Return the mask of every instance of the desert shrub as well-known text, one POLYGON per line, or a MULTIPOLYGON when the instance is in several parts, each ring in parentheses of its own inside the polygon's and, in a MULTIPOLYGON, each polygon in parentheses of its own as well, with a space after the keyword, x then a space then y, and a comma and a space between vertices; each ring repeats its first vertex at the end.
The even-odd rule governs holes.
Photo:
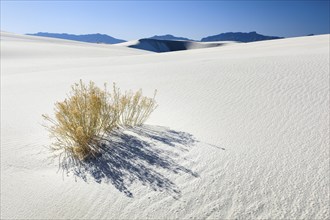
POLYGON ((139 126, 143 124, 154 110, 157 106, 155 99, 156 93, 157 91, 155 90, 153 98, 149 98, 144 96, 142 96, 142 91, 141 89, 136 92, 132 92, 132 91, 127 92, 126 91, 124 95, 118 95, 120 96, 119 111, 120 111, 119 118, 119 125, 126 127, 127 126, 139 126))
POLYGON ((95 156, 99 153, 101 153, 100 142, 105 135, 110 133, 119 126, 123 127, 128 126, 142 125, 156 107, 155 94, 153 98, 142 97, 142 89, 135 93, 131 92, 126 92, 122 96, 119 89, 114 83, 112 93, 108 92, 105 84, 104 89, 100 89, 91 81, 87 86, 81 81, 75 84, 71 87, 71 91, 68 96, 64 101, 55 103, 55 117, 54 119, 47 115, 42 116, 48 122, 45 126, 49 131, 51 137, 55 140, 50 147, 53 152, 63 160, 70 158, 82 161, 91 156, 95 156))
POLYGON ((67 156, 71 156, 77 159, 82 160, 91 155, 95 155, 99 150, 97 144, 104 134, 114 129, 118 120, 118 116, 115 107, 109 103, 109 101, 106 89, 102 90, 99 88, 91 81, 87 86, 81 80, 80 83, 74 84, 70 93, 65 101, 55 103, 55 119, 50 118, 47 114, 42 116, 52 124, 47 127, 55 141, 51 146, 52 150, 60 154, 64 153, 67 156))

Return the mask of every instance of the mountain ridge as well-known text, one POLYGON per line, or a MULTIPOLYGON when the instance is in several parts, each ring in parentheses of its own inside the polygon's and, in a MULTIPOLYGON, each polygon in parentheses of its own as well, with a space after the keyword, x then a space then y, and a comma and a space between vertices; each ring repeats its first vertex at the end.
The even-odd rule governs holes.
POLYGON ((105 34, 95 33, 97 34, 91 34, 79 35, 63 33, 55 33, 41 32, 37 32, 39 33, 31 34, 25 34, 27 35, 34 36, 49 37, 62 39, 79 41, 83 42, 94 43, 99 43, 114 44, 118 43, 127 42, 124 40, 115 38, 105 34))
POLYGON ((282 37, 272 36, 268 36, 259 34, 255 31, 251 32, 247 32, 249 33, 243 32, 229 32, 223 33, 216 35, 209 36, 201 39, 201 42, 220 41, 230 41, 247 42, 251 42, 267 40, 280 39, 284 38, 282 37))
MULTIPOLYGON (((201 42, 224 41, 229 41, 246 42, 244 43, 258 41, 278 39, 282 39, 284 37, 272 36, 268 36, 259 34, 255 31, 251 32, 228 32, 210 36, 202 38, 201 40, 193 40, 188 38, 182 37, 178 37, 170 34, 160 35, 155 35, 151 37, 139 39, 141 40, 146 39, 160 40, 169 41, 190 41, 201 42)), ((83 42, 96 43, 115 44, 119 43, 128 42, 126 40, 118 39, 105 34, 101 34, 99 33, 93 34, 77 35, 65 33, 57 33, 39 32, 32 34, 26 34, 29 35, 36 36, 57 38, 62 39, 79 41, 83 42)))
POLYGON ((153 37, 145 38, 148 39, 165 40, 180 40, 191 41, 195 41, 193 40, 188 38, 182 37, 176 37, 176 36, 169 34, 165 34, 167 35, 154 35, 153 37))

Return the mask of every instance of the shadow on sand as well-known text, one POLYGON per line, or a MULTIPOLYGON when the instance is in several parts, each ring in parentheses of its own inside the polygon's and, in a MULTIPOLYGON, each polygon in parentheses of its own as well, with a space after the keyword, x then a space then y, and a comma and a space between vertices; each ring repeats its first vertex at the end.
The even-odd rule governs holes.
POLYGON ((80 164, 79 166, 66 164, 65 169, 86 181, 93 180, 99 183, 104 182, 113 184, 119 191, 124 193, 129 197, 134 197, 129 187, 134 182, 139 182, 148 187, 156 191, 165 191, 175 198, 180 198, 180 191, 176 184, 162 173, 186 173, 198 178, 198 174, 187 168, 177 163, 175 160, 182 152, 187 151, 196 142, 191 134, 175 131, 164 127, 145 125, 144 126, 113 132, 100 146, 103 152, 99 157, 80 164))

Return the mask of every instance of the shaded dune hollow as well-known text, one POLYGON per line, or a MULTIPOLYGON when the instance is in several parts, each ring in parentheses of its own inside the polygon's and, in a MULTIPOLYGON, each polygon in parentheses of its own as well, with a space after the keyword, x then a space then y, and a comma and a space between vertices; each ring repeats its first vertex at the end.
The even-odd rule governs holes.
POLYGON ((146 39, 139 39, 135 44, 129 45, 128 46, 128 47, 145 50, 161 53, 164 52, 169 52, 196 49, 214 47, 222 46, 228 43, 224 42, 215 42, 205 43, 189 41, 180 41, 168 40, 146 39))

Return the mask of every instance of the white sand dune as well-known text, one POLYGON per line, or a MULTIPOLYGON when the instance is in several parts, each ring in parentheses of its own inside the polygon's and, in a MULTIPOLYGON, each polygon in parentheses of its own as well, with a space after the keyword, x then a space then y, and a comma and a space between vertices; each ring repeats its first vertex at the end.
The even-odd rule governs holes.
POLYGON ((219 42, 197 42, 193 41, 175 40, 168 40, 148 39, 142 39, 138 40, 135 40, 122 43, 116 44, 116 46, 123 46, 133 48, 150 51, 153 52, 169 52, 185 50, 197 49, 215 47, 223 46, 235 43, 238 43, 236 42, 227 41, 219 42))
POLYGON ((110 57, 115 58, 121 56, 144 54, 148 54, 148 51, 136 50, 129 48, 125 48, 111 47, 111 45, 87 43, 53 38, 29 36, 25 35, 20 35, 8 33, 1 33, 1 47, 2 59, 7 61, 5 62, 20 68, 20 65, 17 65, 17 61, 22 59, 27 61, 29 59, 28 65, 30 68, 34 67, 39 68, 40 66, 44 66, 49 69, 50 62, 54 66, 59 66, 72 65, 73 60, 79 61, 74 65, 78 65, 85 63, 83 59, 91 60, 91 58, 105 58, 110 57), (55 56, 61 59, 54 59, 55 56))
POLYGON ((45 41, 36 37, 1 33, 1 219, 88 219, 92 218, 125 219, 180 219, 187 218, 210 219, 228 218, 251 219, 329 219, 329 186, 329 35, 276 40, 168 53, 150 53, 134 49, 109 45, 95 45, 58 40, 45 41), (50 144, 47 131, 41 126, 43 113, 52 114, 54 101, 63 100, 71 85, 80 79, 95 81, 99 86, 106 82, 116 82, 123 90, 143 88, 145 95, 152 95, 153 89, 158 88, 157 99, 159 106, 147 122, 146 126, 119 132, 110 138, 109 151, 98 161, 67 175, 58 172, 56 161, 52 164, 48 159, 49 153, 44 146, 50 144))

